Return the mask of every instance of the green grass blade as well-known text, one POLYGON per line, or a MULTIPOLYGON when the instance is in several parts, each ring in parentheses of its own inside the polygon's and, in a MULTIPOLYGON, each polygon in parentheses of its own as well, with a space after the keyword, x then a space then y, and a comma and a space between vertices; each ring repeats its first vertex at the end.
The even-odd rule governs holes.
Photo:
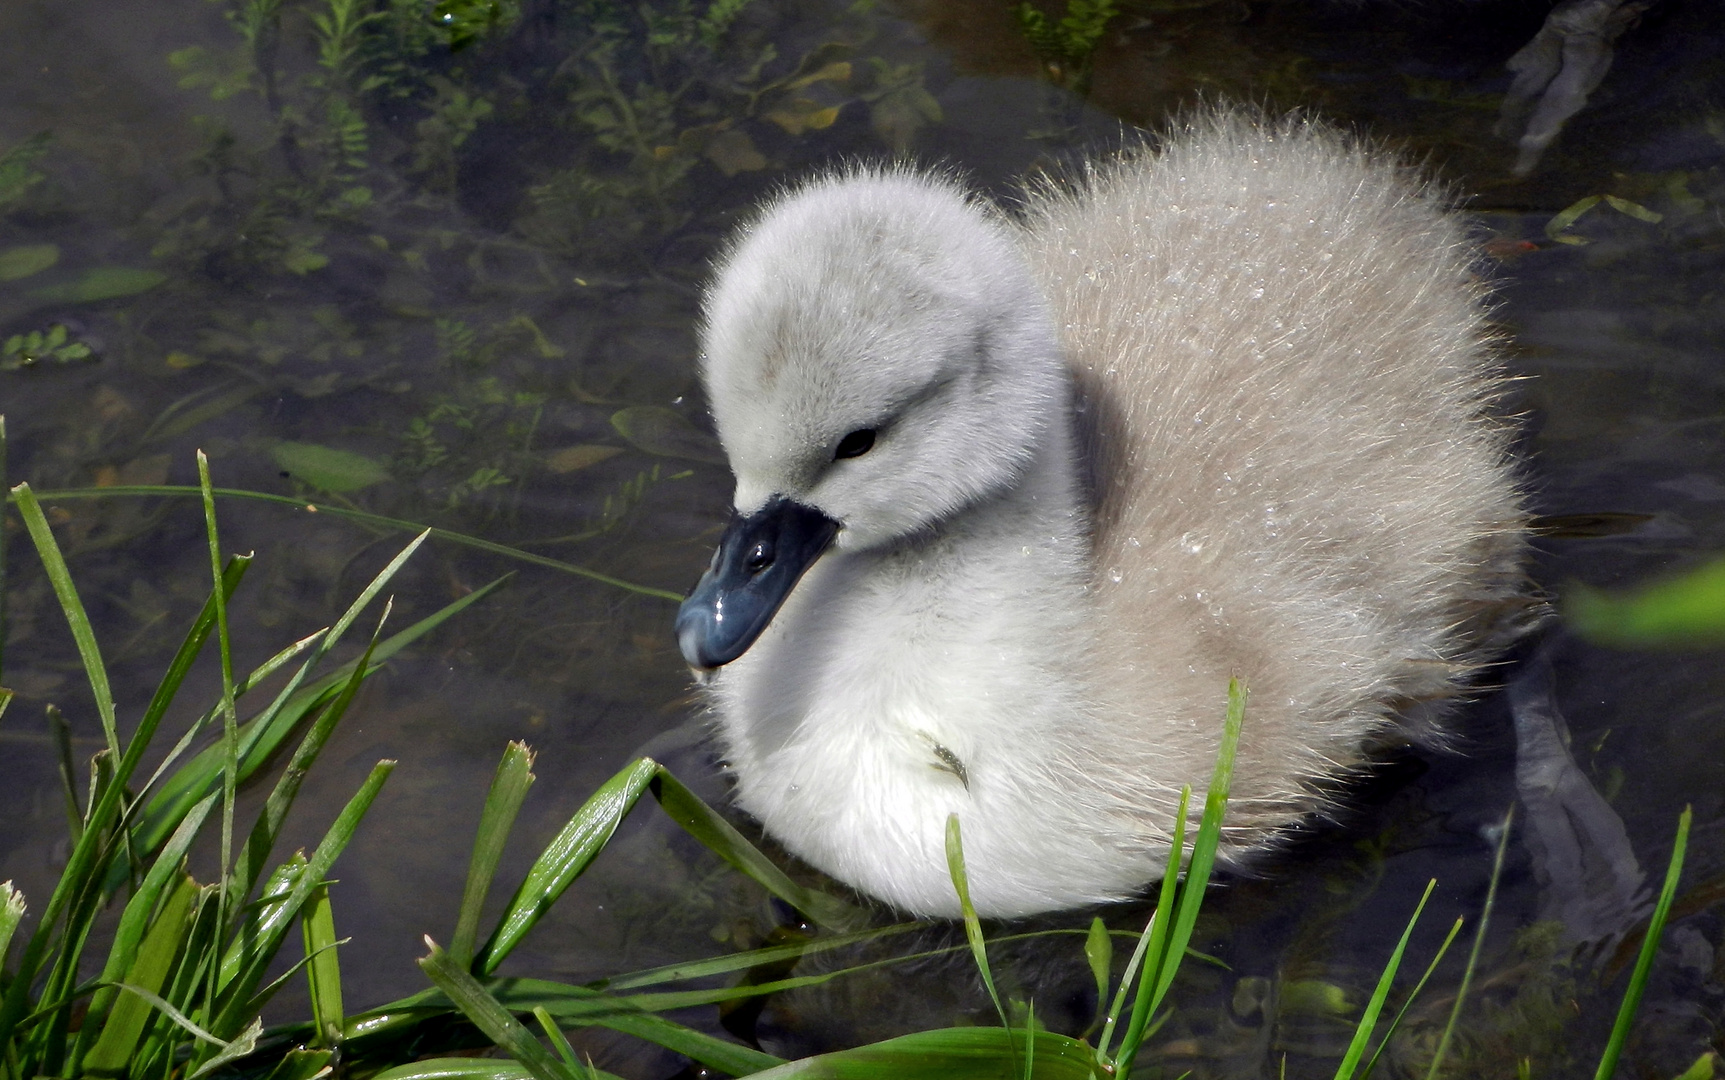
POLYGON ((649 785, 649 790, 670 818, 710 850, 823 928, 842 932, 855 930, 867 925, 870 917, 866 911, 824 892, 798 885, 721 816, 660 765, 649 785))
MULTIPOLYGON (((85 819, 83 824, 86 831, 90 826, 90 819, 101 802, 103 794, 114 784, 116 768, 116 759, 110 750, 103 748, 92 756, 89 763, 89 793, 85 819)), ((120 836, 117 842, 123 842, 126 837, 120 836)))
POLYGON ((319 1034, 318 1045, 333 1046, 339 1042, 345 1025, 338 949, 328 885, 320 885, 311 893, 301 919, 313 1022, 319 1034))
POLYGON ((1034 999, 1028 1003, 1025 1030, 1025 1060, 1023 1080, 1034 1080, 1035 1048, 1037 1031, 1034 1010, 1034 999))
POLYGON ((253 1002, 252 996, 294 917, 299 914, 313 890, 324 882, 335 860, 345 848, 396 764, 392 759, 377 763, 359 790, 344 807, 303 868, 294 878, 288 898, 271 907, 271 917, 244 951, 239 969, 223 992, 224 1001, 210 1029, 220 1038, 235 1038, 260 1003, 253 1002))
MULTIPOLYGON (((1112 1061, 1108 1052, 1112 1037, 1129 992, 1142 966, 1156 924, 1159 907, 1151 916, 1144 930, 1137 937, 1134 948, 1110 1006, 1102 1032, 1099 1037, 1096 1051, 1098 1062, 1112 1068, 1112 1061)), ((1190 793, 1188 788, 1183 790, 1182 811, 1185 803, 1185 795, 1190 793)), ((1176 840, 1181 832, 1177 827, 1176 840)), ((1164 882, 1170 881, 1171 877, 1165 877, 1164 882)))
POLYGON ((181 1010, 165 999, 143 987, 130 984, 121 984, 119 988, 126 992, 127 996, 136 998, 146 1003, 164 1016, 173 1024, 193 1037, 222 1049, 226 1049, 229 1045, 198 1025, 181 1010))
POLYGON ((1230 680, 1226 720, 1216 762, 1186 875, 1181 891, 1163 965, 1158 977, 1155 1005, 1167 994, 1186 951, 1209 881, 1220 842, 1221 829, 1231 786, 1235 757, 1247 702, 1247 689, 1238 678, 1230 680))
MULTIPOLYGON (((627 973, 578 988, 580 994, 591 996, 639 987, 715 977, 846 947, 856 944, 927 928, 925 923, 907 922, 845 935, 834 935, 627 973)), ((451 1008, 436 991, 426 991, 348 1018, 347 1038, 402 1037, 405 1029, 432 1014, 451 1008)), ((831 978, 884 966, 942 957, 967 946, 955 946, 912 953, 826 973, 821 978, 831 978)), ((531 980, 498 980, 493 987, 528 985, 551 987, 560 995, 571 989, 562 983, 538 983, 531 980)), ((1002 937, 1007 942, 1076 932, 1057 929, 1002 937)), ((760 990, 738 987, 732 992, 752 995, 760 990)), ((533 1000, 522 1008, 532 1008, 533 1000)), ((765 1064, 778 1064, 776 1059, 765 1064)))
MULTIPOLYGON (((206 455, 200 448, 196 454, 212 579, 212 597, 215 609, 222 696, 220 710, 222 721, 222 819, 220 860, 221 876, 227 877, 232 866, 232 849, 238 781, 238 723, 235 700, 231 642, 225 592, 221 587, 223 574, 217 523, 206 455)), ((222 896, 224 904, 237 904, 241 898, 230 890, 222 896)))
POLYGON ((429 954, 417 962, 427 975, 486 1036, 525 1066, 537 1080, 579 1080, 574 1070, 547 1051, 515 1017, 486 990, 461 964, 426 937, 429 954))
MULTIPOLYGON (((328 945, 302 957, 254 993, 252 1004, 253 1011, 259 1011, 282 988, 303 970, 309 968, 312 961, 321 957, 339 947, 349 943, 350 938, 336 939, 328 945)), ((334 882, 324 882, 326 886, 334 882)))
MULTIPOLYGON (((698 979, 707 979, 812 955, 926 928, 924 923, 909 922, 843 935, 834 935, 627 973, 578 988, 581 994, 592 996, 641 987, 698 979)), ((434 990, 387 1004, 348 1019, 347 1038, 401 1038, 408 1027, 450 1007, 434 990)), ((936 949, 831 972, 833 978, 859 970, 872 970, 887 963, 908 962, 950 954, 955 949, 936 949)), ((678 1051, 734 1075, 780 1063, 764 1054, 761 1061, 744 1070, 708 1061, 699 1054, 679 1047, 678 1051)), ((1004 938, 1009 940, 1067 932, 1056 930, 1004 938)), ((545 983, 561 994, 568 989, 563 984, 545 983)), ((501 980, 495 986, 526 984, 516 980, 501 980)), ((719 1042, 723 1048, 740 1049, 733 1043, 719 1042)), ((661 1041, 650 1035, 641 1035, 649 1041, 661 1041)), ((701 1039, 709 1038, 696 1031, 691 1033, 701 1039)))
MULTIPOLYGON (((372 1080, 530 1080, 535 1075, 525 1066, 512 1060, 465 1058, 435 1058, 389 1068, 379 1073, 372 1080)), ((601 1078, 611 1078, 610 1074, 600 1073, 601 1078)))
MULTIPOLYGON (((511 1013, 526 1013, 540 1007, 562 1024, 604 1027, 660 1046, 686 1056, 711 1069, 739 1077, 784 1063, 781 1059, 746 1046, 697 1031, 656 1014, 654 1010, 706 1006, 744 996, 756 996, 829 981, 837 972, 809 978, 687 994, 616 997, 588 987, 533 979, 496 979, 485 984, 494 997, 511 1013)), ((399 1042, 409 1027, 446 1014, 453 1006, 446 995, 434 989, 349 1021, 347 1036, 350 1049, 360 1040, 380 1035, 399 1042)))
MULTIPOLYGON (((56 751, 56 759, 71 843, 76 846, 82 838, 85 825, 85 813, 80 810, 77 781, 77 771, 69 724, 58 707, 50 703, 44 712, 56 751)), ((97 801, 92 797, 89 810, 94 811, 97 801)))
MULTIPOLYGON (((128 784, 185 678, 195 662, 215 625, 218 602, 225 605, 226 599, 232 596, 252 561, 250 556, 236 556, 230 560, 224 569, 221 581, 221 598, 213 588, 202 610, 185 637, 150 700, 127 748, 117 772, 122 783, 128 784)), ((183 748, 176 748, 144 786, 146 793, 183 748)), ((125 814, 128 823, 138 808, 142 795, 129 801, 125 814)), ((111 891, 119 886, 111 872, 107 887, 111 891)), ((155 848, 152 842, 137 849, 142 855, 155 848)), ((178 818, 165 823, 170 829, 177 827, 178 818)))
POLYGON ((329 1074, 328 1066, 333 1055, 331 1050, 311 1050, 296 1048, 288 1052, 264 1080, 316 1080, 329 1074))
MULTIPOLYGON (((167 979, 188 932, 192 903, 198 892, 197 885, 189 875, 182 873, 145 936, 122 983, 157 995, 167 979)), ((134 1051, 152 1016, 153 1008, 149 1001, 134 992, 121 992, 101 1026, 101 1033, 82 1062, 82 1074, 100 1077, 123 1077, 133 1057, 134 1051)))
POLYGON ((1425 906, 1437 883, 1435 878, 1430 880, 1400 938, 1383 970, 1364 1011, 1356 1026, 1349 1046, 1335 1074, 1336 1080, 1351 1080, 1367 1047, 1379 1016, 1386 1001, 1406 948, 1425 906))
POLYGON ((572 1047, 554 1020, 543 1007, 535 1007, 532 1011, 547 1039, 562 1060, 572 1071, 581 1072, 581 1064, 572 1047))
MULTIPOLYGON (((274 700, 257 719, 250 741, 253 745, 269 727, 273 718, 292 700, 309 673, 342 638, 366 607, 381 594, 389 582, 425 541, 427 534, 421 533, 390 561, 367 585, 314 647, 311 654, 274 700)), ((250 756, 254 746, 246 745, 242 751, 250 756)))
MULTIPOLYGON (((99 874, 87 873, 79 878, 73 891, 57 953, 37 1001, 61 1002, 71 997, 90 932, 102 906, 99 874)), ((91 828, 91 818, 99 808, 115 806, 114 759, 111 751, 103 747, 90 760, 90 811, 83 823, 82 834, 106 852, 115 842, 106 829, 91 828)), ((70 1009, 56 1009, 46 1025, 39 1026, 32 1038, 32 1053, 39 1052, 38 1067, 49 1075, 59 1072, 68 1043, 65 1036, 71 1019, 70 1009)))
MULTIPOLYGON (((375 598, 423 542, 426 535, 420 534, 377 574, 330 629, 319 638, 311 653, 268 706, 246 726, 238 750, 242 765, 242 779, 262 763, 289 734, 299 719, 316 707, 312 702, 322 695, 301 694, 301 688, 310 672, 341 639, 363 610, 375 598), (296 714, 289 706, 304 703, 296 714)), ((225 765, 225 755, 221 746, 209 748, 181 771, 193 773, 199 799, 219 781, 225 765)), ((325 692, 338 683, 345 684, 350 667, 346 666, 313 686, 325 692)), ((175 786, 171 781, 162 795, 168 794, 175 786)))
POLYGON ((0 971, 4 971, 4 963, 11 939, 26 911, 26 903, 24 895, 9 881, 0 882, 0 971))
POLYGON ((250 1056, 255 1050, 257 1042, 262 1034, 262 1020, 254 1018, 250 1024, 227 1044, 206 1060, 195 1070, 190 1073, 188 1080, 199 1080, 231 1062, 250 1056))
POLYGON ((1497 845, 1486 898, 1458 991, 1432 1059, 1428 1067, 1425 1080, 1435 1080, 1445 1057, 1467 997, 1479 960, 1493 909, 1514 819, 1513 803, 1500 824, 1497 845))
MULTIPOLYGON (((138 981, 128 976, 159 899, 181 869, 182 864, 195 838, 214 806, 216 797, 212 795, 193 807, 164 847, 125 906, 100 979, 104 982, 138 981)), ((73 1059, 73 1073, 77 1072, 83 1055, 91 1046, 117 991, 107 988, 97 992, 90 1005, 73 1059)))
POLYGON ((1459 933, 1466 920, 1458 916, 1434 956, 1384 1033, 1373 1055, 1360 1074, 1360 1080, 1369 1080, 1381 1056, 1394 1036, 1407 1012, 1418 997, 1459 933))
POLYGON ((297 853, 273 869, 261 888, 259 898, 245 908, 218 967, 217 989, 222 989, 236 977, 243 966, 248 952, 256 947, 257 942, 273 932, 278 924, 291 921, 292 916, 284 914, 280 909, 291 897, 295 883, 300 879, 307 862, 302 851, 297 853))
POLYGON ((1094 917, 1086 937, 1084 948, 1087 963, 1096 982, 1097 996, 1097 1015, 1092 1027, 1105 1020, 1108 987, 1112 976, 1113 942, 1105 924, 1100 917, 1094 917))
POLYGON ((352 666, 351 672, 336 699, 322 709, 302 739, 261 810, 233 869, 228 895, 236 903, 249 894, 272 851, 282 825, 306 776, 357 693, 361 683, 370 670, 381 632, 392 610, 392 601, 387 601, 364 652, 352 666))
POLYGON ((1139 966, 1135 997, 1127 1028, 1122 1037, 1122 1047, 1139 1045, 1145 1037, 1156 1000, 1154 993, 1158 975, 1166 959, 1169 928, 1173 921, 1177 898, 1180 866, 1184 856, 1184 841, 1191 790, 1188 784, 1182 787, 1167 864, 1160 887, 1157 905, 1146 925, 1112 1007, 1099 1050, 1104 1056, 1125 996, 1133 985, 1133 965, 1139 966))
POLYGON ((473 961, 475 971, 489 976, 550 907, 596 857, 646 789, 659 767, 653 760, 644 758, 634 761, 598 788, 545 848, 514 895, 483 950, 473 961))
POLYGON ((995 1007, 1003 1029, 1010 1031, 1010 1025, 1006 1011, 998 993, 986 952, 986 944, 977 914, 970 896, 967 872, 963 854, 961 828, 958 815, 954 813, 948 815, 945 834, 945 854, 950 876, 959 900, 966 937, 971 953, 987 992, 995 1007))
MULTIPOLYGON (((462 533, 326 503, 312 504, 300 499, 243 489, 213 488, 216 498, 231 498, 270 502, 391 530, 427 534, 438 539, 484 551, 517 561, 578 576, 640 595, 681 603, 683 595, 673 591, 640 585, 580 566, 462 533)), ((117 497, 202 496, 199 488, 179 485, 114 485, 101 488, 71 489, 43 492, 39 497, 51 501, 117 497)))
POLYGON ((1686 806, 1680 816, 1676 836, 1665 879, 1605 1050, 1595 1074, 1595 1080, 1610 1080, 1616 1070, 1618 1060, 1632 1028, 1681 875, 1692 818, 1692 809, 1686 806))
MULTIPOLYGON (((129 783, 167 711, 215 625, 217 600, 214 589, 181 644, 145 710, 117 770, 117 776, 123 785, 129 783)), ((140 808, 143 796, 184 749, 182 744, 169 754, 136 798, 129 800, 124 812, 130 844, 138 855, 145 856, 156 848, 199 800, 184 801, 175 815, 162 817, 159 831, 145 840, 130 823, 140 808)), ((252 561, 250 556, 237 556, 229 561, 223 572, 222 585, 224 599, 232 596, 252 561)), ((111 864, 106 876, 105 887, 110 893, 119 889, 126 867, 111 864)), ((105 814, 99 809, 95 816, 106 821, 105 814)))
MULTIPOLYGON (((1007 1054, 998 1029, 969 1027, 924 1031, 856 1048, 797 1060, 753 1075, 753 1080, 791 1080, 796 1077, 834 1080, 998 1080, 1019 1073, 1007 1054)), ((1034 1039, 1035 1055, 1031 1067, 1036 1080, 1095 1080, 1106 1075, 1096 1064, 1091 1048, 1079 1041, 1053 1033, 1039 1031, 1034 1039)))
POLYGON ((816 938, 791 944, 764 947, 700 961, 684 962, 611 977, 598 986, 612 991, 722 975, 801 957, 925 928, 927 924, 919 922, 906 922, 867 930, 816 938))
POLYGON ((1247 689, 1237 677, 1229 682, 1227 712, 1217 757, 1184 880, 1179 889, 1165 944, 1159 952, 1153 947, 1145 962, 1145 972, 1154 972, 1154 990, 1149 992, 1150 979, 1143 979, 1130 1026, 1122 1038, 1117 1077, 1124 1080, 1147 1032, 1148 1022, 1168 992, 1184 958, 1209 881, 1220 842, 1222 824, 1231 785, 1235 757, 1247 701, 1247 689))
POLYGON ((729 1042, 654 1014, 624 1011, 573 1022, 590 1026, 600 1026, 641 1039, 690 1058, 707 1068, 737 1076, 753 1073, 783 1063, 781 1059, 741 1044, 729 1042))
MULTIPOLYGON (((191 1010, 203 1015, 208 970, 219 960, 220 938, 220 884, 209 884, 200 888, 185 945, 182 950, 184 960, 161 997, 182 1012, 191 1010)), ((181 1048, 188 1042, 188 1031, 169 1017, 153 1025, 134 1059, 132 1071, 138 1077, 164 1075, 175 1062, 185 1060, 181 1048)))
MULTIPOLYGON (((241 779, 243 783, 277 751, 304 718, 337 695, 356 667, 351 661, 319 679, 301 686, 279 709, 273 705, 241 727, 241 779)), ((220 776, 220 747, 209 747, 161 783, 138 830, 141 845, 147 850, 164 836, 187 807, 217 788, 220 776)), ((504 584, 509 578, 499 578, 379 643, 371 660, 374 669, 469 606, 490 595, 504 584)))
POLYGON ((12 497, 31 537, 72 633, 92 691, 96 708, 108 746, 117 761, 121 756, 113 700, 106 670, 91 624, 72 581, 69 569, 36 498, 26 482, 12 489, 12 497))
POLYGON ((449 951, 458 963, 470 966, 477 940, 479 919, 503 851, 521 806, 535 778, 532 772, 533 754, 523 741, 511 741, 500 760, 484 806, 474 844, 455 929, 449 951))

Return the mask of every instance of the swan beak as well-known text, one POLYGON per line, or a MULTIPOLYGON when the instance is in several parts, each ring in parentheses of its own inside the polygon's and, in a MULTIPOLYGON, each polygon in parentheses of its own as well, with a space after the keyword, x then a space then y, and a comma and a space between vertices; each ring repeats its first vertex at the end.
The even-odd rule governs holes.
POLYGON ((807 569, 828 548, 839 528, 839 523, 818 510, 777 495, 755 513, 734 518, 726 530, 709 567, 690 596, 682 604, 674 625, 680 649, 689 666, 701 670, 713 670, 738 658, 756 641, 807 569))

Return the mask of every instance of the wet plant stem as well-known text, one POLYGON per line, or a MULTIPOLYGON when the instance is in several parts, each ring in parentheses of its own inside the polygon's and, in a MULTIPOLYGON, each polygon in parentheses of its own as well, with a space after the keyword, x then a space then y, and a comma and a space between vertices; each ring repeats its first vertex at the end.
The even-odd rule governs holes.
POLYGON ((1437 1077, 1467 998, 1482 950, 1493 909, 1514 819, 1513 803, 1500 824, 1498 841, 1486 897, 1462 979, 1439 1043, 1426 1073, 1426 1080, 1433 1080, 1437 1077))
MULTIPOLYGON (((427 531, 434 537, 527 563, 579 576, 640 595, 681 603, 683 596, 673 591, 637 584, 574 564, 537 555, 509 546, 466 534, 372 513, 263 492, 215 487, 210 490, 215 498, 233 498, 276 503, 307 512, 325 513, 375 527, 418 533, 427 531)), ((38 500, 60 502, 81 499, 111 497, 202 497, 201 488, 181 485, 116 485, 111 487, 72 489, 38 493, 38 500)))

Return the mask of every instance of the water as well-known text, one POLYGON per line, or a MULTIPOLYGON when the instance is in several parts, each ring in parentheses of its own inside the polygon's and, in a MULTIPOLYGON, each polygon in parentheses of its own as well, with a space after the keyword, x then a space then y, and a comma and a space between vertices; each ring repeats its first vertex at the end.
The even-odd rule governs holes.
MULTIPOLYGON (((705 263, 728 228, 763 191, 824 161, 904 150, 952 163, 995 192, 1033 165, 1122 138, 1120 122, 1155 123, 1202 92, 1309 108, 1419 155, 1479 213, 1529 430, 1523 447, 1539 513, 1646 515, 1614 535, 1542 540, 1533 576, 1546 589, 1625 586, 1725 549, 1721 271, 1725 246, 1725 47, 1710 4, 1666 0, 1625 38, 1606 83, 1525 182, 1508 175, 1514 150, 1490 135, 1507 59, 1544 19, 1540 3, 1357 9, 1291 3, 1136 4, 1099 41, 1087 104, 1052 85, 1003 4, 751 3, 712 55, 690 40, 644 53, 633 9, 542 3, 499 9, 520 21, 453 53, 406 0, 321 66, 308 3, 284 5, 279 40, 248 50, 228 8, 196 0, 59 5, 23 0, 0 7, 0 145, 18 168, 1 182, 0 250, 56 248, 53 265, 0 282, 0 338, 61 325, 95 354, 0 373, 13 479, 46 491, 109 483, 195 483, 194 448, 208 452, 218 485, 315 499, 459 530, 673 593, 693 583, 724 516, 729 477, 703 436, 692 327, 705 263), (1606 193, 1658 212, 1656 224, 1599 204, 1570 229, 1591 244, 1553 243, 1545 228, 1564 206, 1606 193), (42 131, 52 138, 35 158, 15 149, 42 131)), ((420 935, 448 936, 483 791, 507 739, 533 744, 538 778, 502 873, 503 888, 596 785, 647 746, 712 798, 723 789, 700 745, 666 600, 435 541, 395 586, 397 627, 510 570, 514 583, 400 658, 371 683, 309 781, 286 842, 309 845, 379 757, 402 762, 339 868, 334 894, 349 1009, 419 990, 420 935)), ((1504 696, 1489 695, 1461 717, 1460 754, 1393 754, 1290 850, 1210 898, 1195 944, 1230 967, 1189 966, 1157 1059, 1174 1073, 1329 1075, 1359 1002, 1428 878, 1441 882, 1413 946, 1423 959, 1456 915, 1477 912, 1490 866, 1489 827, 1515 798, 1514 739, 1504 696)), ((1658 875, 1681 807, 1697 811, 1684 889, 1697 898, 1668 931, 1630 1068, 1674 1076, 1717 1037, 1725 974, 1708 887, 1725 871, 1723 682, 1714 652, 1611 652, 1556 629, 1548 651, 1577 766, 1615 810, 1641 868, 1658 875)), ((761 892, 644 809, 513 959, 511 971, 579 979, 759 944, 782 917, 761 892)), ((50 505, 115 679, 123 726, 133 720, 202 595, 208 564, 195 502, 121 498, 50 505)), ((1463 1050, 1478 1075, 1589 1073, 1622 984, 1621 966, 1553 965, 1558 949, 1536 926, 1556 888, 1516 841, 1463 1050)), ((0 729, 0 870, 40 905, 67 851, 54 753, 40 718, 49 701, 66 709, 82 756, 101 738, 67 633, 13 516, 5 682, 20 693, 0 729)), ((259 554, 233 620, 242 667, 326 623, 408 537, 269 503, 222 502, 225 547, 259 554)), ((775 1053, 804 1053, 992 1014, 963 958, 882 970, 772 999, 752 1028, 775 1053)), ((999 947, 1002 982, 1057 1030, 1082 1031, 1094 1003, 1076 937, 999 947)), ((610 1035, 580 1033, 599 1065, 628 1076, 669 1077, 681 1061, 610 1035)), ((1459 973, 1449 962, 1414 1015, 1402 1062, 1429 1044, 1459 973)), ((209 700, 216 676, 202 668, 186 701, 209 700)), ((1104 912, 1118 928, 1142 925, 1141 908, 1104 912)), ((1089 915, 1039 919, 1037 928, 1084 927, 1089 915)), ((290 990, 271 1016, 304 1008, 290 990)), ((711 1009, 683 1018, 717 1031, 711 1009)), ((952 944, 938 927, 916 944, 952 944)))

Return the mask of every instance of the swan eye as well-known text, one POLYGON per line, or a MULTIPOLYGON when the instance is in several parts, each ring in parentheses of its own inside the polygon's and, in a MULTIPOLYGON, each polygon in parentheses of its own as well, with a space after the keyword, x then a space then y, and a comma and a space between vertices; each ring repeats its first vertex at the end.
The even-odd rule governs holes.
POLYGON ((834 452, 834 460, 858 457, 868 452, 874 444, 876 433, 874 429, 860 429, 851 432, 842 438, 834 452))
POLYGON ((758 574, 771 566, 776 558, 772 545, 764 541, 756 544, 750 551, 745 560, 746 569, 752 574, 758 574))

